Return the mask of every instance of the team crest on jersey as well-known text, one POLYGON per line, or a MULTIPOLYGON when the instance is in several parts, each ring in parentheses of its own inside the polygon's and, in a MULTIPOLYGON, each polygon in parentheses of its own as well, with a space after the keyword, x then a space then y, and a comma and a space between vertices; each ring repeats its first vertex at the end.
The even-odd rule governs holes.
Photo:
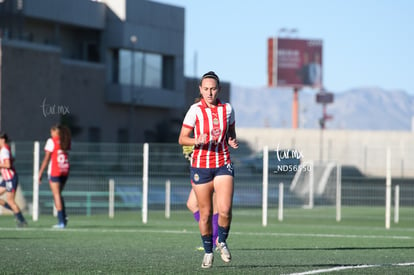
POLYGON ((194 181, 197 182, 198 182, 200 178, 198 174, 196 173, 195 172, 193 179, 194 177, 194 181))
POLYGON ((214 118, 213 121, 213 125, 219 125, 219 121, 218 118, 214 118))

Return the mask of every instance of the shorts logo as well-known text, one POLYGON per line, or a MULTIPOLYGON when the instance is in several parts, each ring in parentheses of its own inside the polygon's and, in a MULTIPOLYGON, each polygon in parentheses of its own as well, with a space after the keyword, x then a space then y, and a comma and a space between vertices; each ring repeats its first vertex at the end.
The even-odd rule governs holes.
POLYGON ((13 190, 13 182, 11 180, 7 180, 6 183, 6 189, 9 193, 10 192, 13 190))
POLYGON ((227 164, 227 169, 231 174, 233 170, 233 167, 231 163, 227 164))
POLYGON ((200 181, 198 180, 200 179, 198 174, 196 173, 195 172, 193 179, 194 177, 194 181, 196 182, 200 181))

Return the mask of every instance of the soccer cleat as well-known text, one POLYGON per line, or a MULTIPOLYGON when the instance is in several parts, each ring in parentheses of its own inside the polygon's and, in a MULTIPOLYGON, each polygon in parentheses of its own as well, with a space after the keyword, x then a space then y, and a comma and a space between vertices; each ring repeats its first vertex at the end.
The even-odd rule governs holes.
POLYGON ((52 227, 55 229, 64 229, 65 228, 65 224, 64 223, 60 223, 55 225, 52 227))
POLYGON ((198 247, 196 247, 195 250, 198 251, 204 251, 204 247, 200 246, 198 247))
POLYGON ((25 221, 19 222, 21 221, 16 221, 17 228, 24 228, 28 226, 27 222, 25 221))
POLYGON ((231 261, 231 255, 226 243, 224 242, 222 242, 217 244, 217 247, 220 252, 222 260, 227 263, 231 261))
POLYGON ((204 255, 201 267, 204 268, 211 268, 214 260, 214 256, 213 253, 205 253, 205 255, 204 255))

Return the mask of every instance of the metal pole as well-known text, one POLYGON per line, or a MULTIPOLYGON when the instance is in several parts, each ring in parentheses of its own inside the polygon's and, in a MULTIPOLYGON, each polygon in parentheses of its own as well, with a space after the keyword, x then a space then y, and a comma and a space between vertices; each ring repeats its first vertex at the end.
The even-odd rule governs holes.
POLYGON ((38 141, 34 141, 33 162, 33 192, 32 197, 33 195, 32 202, 32 220, 34 221, 38 221, 39 215, 39 161, 40 157, 39 155, 40 149, 39 151, 40 146, 38 141))
POLYGON ((142 221, 145 225, 146 224, 148 220, 148 177, 149 157, 149 145, 150 144, 146 143, 143 146, 143 176, 142 181, 143 181, 142 202, 142 221))
POLYGON ((108 212, 109 218, 114 218, 115 199, 115 183, 114 179, 110 179, 109 182, 109 210, 108 212))
POLYGON ((313 208, 314 204, 314 170, 313 172, 314 168, 313 162, 311 162, 311 167, 312 167, 310 171, 309 172, 309 203, 308 208, 311 209, 313 208))
POLYGON ((284 185, 285 184, 281 183, 279 185, 279 198, 278 215, 278 219, 279 221, 283 221, 284 211, 284 185))
POLYGON ((171 181, 169 180, 167 180, 165 184, 165 216, 168 220, 170 217, 171 199, 171 181))
POLYGON ((262 194, 262 224, 263 226, 267 226, 267 220, 268 200, 268 146, 264 146, 263 151, 263 170, 262 189, 263 187, 262 194))
POLYGON ((336 191, 336 220, 337 222, 341 221, 341 166, 339 163, 337 166, 337 172, 336 191))
POLYGON ((385 215, 385 228, 388 229, 390 228, 391 210, 391 152, 389 147, 388 146, 386 153, 386 196, 385 215))
POLYGON ((394 223, 399 223, 399 215, 400 197, 400 189, 399 185, 396 185, 395 188, 394 210, 394 223))
POLYGON ((299 88, 295 87, 294 86, 293 95, 292 112, 292 128, 297 130, 298 126, 299 106, 299 95, 298 97, 299 88))

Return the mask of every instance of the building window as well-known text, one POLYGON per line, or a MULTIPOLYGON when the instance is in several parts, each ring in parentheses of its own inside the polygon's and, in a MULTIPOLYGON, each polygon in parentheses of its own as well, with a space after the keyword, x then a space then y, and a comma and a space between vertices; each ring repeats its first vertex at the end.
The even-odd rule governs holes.
POLYGON ((100 128, 96 127, 89 127, 88 132, 88 141, 92 143, 97 143, 101 141, 101 132, 100 128))
POLYGON ((126 128, 120 128, 119 130, 118 128, 117 141, 119 143, 128 143, 129 141, 129 130, 126 128))
POLYGON ((120 83, 119 77, 120 73, 119 58, 119 51, 113 51, 112 58, 112 71, 111 69, 112 81, 114 83, 120 83))
MULTIPOLYGON (((100 128, 96 127, 89 127, 88 130, 88 152, 91 153, 99 153, 101 150, 100 151, 101 132, 100 128)), ((93 154, 90 155, 93 156, 93 154)))
POLYGON ((175 72, 174 68, 175 66, 174 57, 172 56, 164 56, 163 60, 162 69, 163 69, 162 76, 162 87, 166 89, 173 90, 175 87, 175 72))
POLYGON ((166 57, 159 54, 151 53, 147 53, 139 51, 134 51, 121 49, 113 52, 113 75, 112 79, 114 83, 118 83, 124 85, 133 85, 137 87, 161 88, 170 89, 174 89, 174 57, 166 57))
POLYGON ((85 43, 85 50, 84 48, 85 54, 85 59, 88 61, 95 62, 99 62, 100 60, 99 48, 97 43, 90 42, 92 43, 85 43))
POLYGON ((142 79, 144 79, 144 86, 149 87, 162 88, 161 84, 162 74, 162 56, 157 54, 145 54, 143 57, 143 67, 144 67, 142 79))

